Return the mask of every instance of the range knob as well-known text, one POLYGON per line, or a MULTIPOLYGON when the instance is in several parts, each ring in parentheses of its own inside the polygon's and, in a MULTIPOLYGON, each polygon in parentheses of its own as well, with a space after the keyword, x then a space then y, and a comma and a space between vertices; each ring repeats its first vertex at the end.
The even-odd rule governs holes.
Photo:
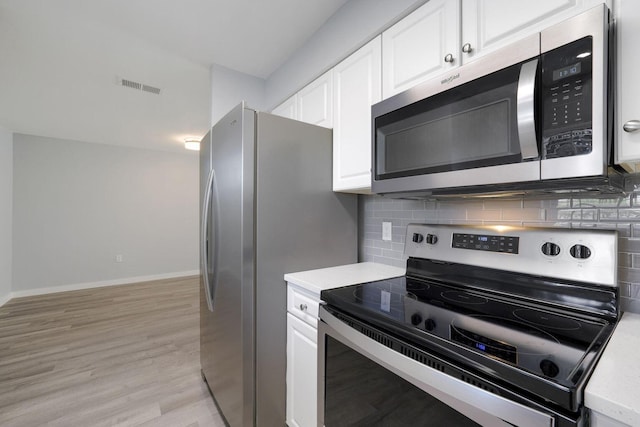
POLYGON ((570 248, 570 252, 571 256, 577 259, 586 259, 590 257, 591 255, 591 250, 587 247, 583 245, 577 244, 570 248))
POLYGON ((557 256, 560 252, 560 247, 556 244, 549 242, 547 242, 543 244, 541 249, 543 254, 547 255, 548 256, 557 256))
POLYGON ((411 321, 412 325, 416 326, 422 323, 422 316, 418 313, 416 313, 411 316, 411 321))
POLYGON ((425 329, 428 331, 432 331, 435 329, 436 325, 435 319, 429 318, 426 320, 425 321, 425 329))
POLYGON ((420 243, 424 240, 424 236, 422 234, 418 233, 413 233, 412 241, 415 243, 420 243))
POLYGON ((540 367, 542 371, 543 374, 548 377, 553 378, 557 376, 559 372, 559 368, 557 364, 549 359, 545 359, 540 362, 540 367))
POLYGON ((426 243, 432 245, 437 243, 438 239, 436 235, 431 234, 427 234, 426 239, 426 243))

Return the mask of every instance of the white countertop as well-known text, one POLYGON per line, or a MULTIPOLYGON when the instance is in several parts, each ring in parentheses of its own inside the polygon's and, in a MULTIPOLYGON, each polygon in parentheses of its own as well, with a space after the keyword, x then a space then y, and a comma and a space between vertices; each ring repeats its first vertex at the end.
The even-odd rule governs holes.
POLYGON ((633 426, 640 426, 640 315, 633 313, 625 312, 619 322, 585 390, 585 405, 592 410, 605 415, 619 422, 633 426))
POLYGON ((370 262, 364 262, 362 263, 352 264, 320 269, 284 274, 284 281, 294 284, 318 295, 323 290, 367 282, 386 279, 401 276, 405 274, 405 268, 400 268, 387 265, 370 262))

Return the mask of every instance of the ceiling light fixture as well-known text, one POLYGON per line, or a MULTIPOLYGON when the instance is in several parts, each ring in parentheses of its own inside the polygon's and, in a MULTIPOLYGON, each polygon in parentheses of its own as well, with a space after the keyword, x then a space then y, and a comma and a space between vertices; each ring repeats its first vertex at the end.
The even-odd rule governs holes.
POLYGON ((195 138, 185 138, 184 142, 185 146, 185 149, 197 151, 201 150, 200 149, 200 143, 199 139, 195 138))

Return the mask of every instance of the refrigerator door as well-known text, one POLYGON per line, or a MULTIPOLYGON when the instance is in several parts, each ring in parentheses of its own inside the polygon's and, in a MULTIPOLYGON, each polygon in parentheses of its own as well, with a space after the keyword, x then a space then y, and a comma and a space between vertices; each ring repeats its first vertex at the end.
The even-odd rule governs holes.
POLYGON ((203 219, 201 251, 206 264, 201 275, 201 368, 215 400, 229 424, 233 426, 254 425, 254 345, 253 244, 253 206, 255 127, 255 112, 245 109, 242 103, 229 113, 211 129, 210 146, 201 146, 201 212, 207 211, 208 216, 203 219))
POLYGON ((256 236, 255 245, 256 261, 255 284, 256 306, 256 426, 285 426, 286 376, 286 285, 282 276, 286 273, 352 263, 357 261, 357 200, 354 195, 332 192, 332 130, 265 113, 257 112, 256 161, 256 236))

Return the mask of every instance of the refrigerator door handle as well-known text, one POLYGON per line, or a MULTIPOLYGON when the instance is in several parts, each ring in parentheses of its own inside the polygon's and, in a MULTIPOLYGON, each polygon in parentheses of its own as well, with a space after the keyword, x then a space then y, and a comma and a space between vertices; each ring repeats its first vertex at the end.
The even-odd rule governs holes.
MULTIPOLYGON (((214 298, 214 291, 209 280, 210 276, 209 253, 209 216, 210 212, 209 208, 214 187, 215 172, 211 168, 207 182, 202 211, 201 238, 201 267, 203 278, 203 284, 205 292, 207 304, 209 311, 213 312, 214 298)), ((214 246, 215 244, 216 236, 214 236, 214 246)), ((215 269, 213 269, 214 277, 215 275, 215 269)), ((213 254, 215 260, 215 251, 213 254)))

